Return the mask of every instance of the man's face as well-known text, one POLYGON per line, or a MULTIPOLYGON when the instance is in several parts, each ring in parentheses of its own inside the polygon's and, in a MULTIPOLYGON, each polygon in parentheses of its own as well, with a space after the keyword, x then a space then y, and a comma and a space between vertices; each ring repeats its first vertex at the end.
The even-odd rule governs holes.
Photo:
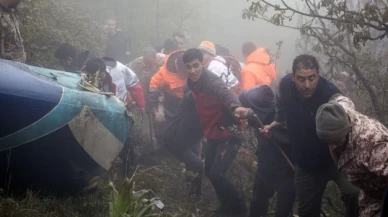
POLYGON ((332 158, 333 158, 334 162, 338 162, 339 159, 345 148, 346 142, 346 137, 344 137, 340 139, 340 140, 332 142, 328 142, 328 143, 332 158))
POLYGON ((196 82, 198 81, 202 73, 203 69, 202 63, 197 59, 194 60, 190 62, 185 64, 188 76, 191 81, 196 82))
POLYGON ((144 64, 149 67, 152 67, 156 65, 157 59, 156 55, 150 55, 152 54, 148 55, 147 55, 143 57, 144 64))
POLYGON ((8 6, 8 8, 15 8, 20 4, 21 0, 11 0, 8 6))
POLYGON ((184 39, 177 36, 175 38, 176 42, 177 40, 179 50, 182 50, 183 48, 184 43, 184 39))
POLYGON ((319 75, 317 70, 315 69, 298 69, 293 76, 293 80, 300 96, 301 98, 306 99, 312 97, 315 92, 316 88, 318 84, 319 75))
POLYGON ((108 33, 114 33, 116 30, 116 21, 114 20, 107 20, 106 25, 106 26, 108 33))

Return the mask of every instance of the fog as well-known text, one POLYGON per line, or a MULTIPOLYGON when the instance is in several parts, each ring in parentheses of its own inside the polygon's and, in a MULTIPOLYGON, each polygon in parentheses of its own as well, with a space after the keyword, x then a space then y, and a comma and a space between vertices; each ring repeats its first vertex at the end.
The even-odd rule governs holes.
MULTIPOLYGON (((247 41, 254 41, 258 47, 263 47, 269 49, 274 52, 277 48, 276 43, 279 41, 283 41, 280 58, 277 62, 278 72, 282 74, 289 70, 293 59, 296 54, 295 43, 299 35, 298 31, 276 26, 261 20, 250 21, 242 19, 242 11, 250 6, 252 1, 240 0, 198 0, 194 1, 190 0, 112 0, 108 1, 96 0, 73 0, 74 7, 89 14, 94 19, 100 22, 109 17, 116 17, 120 27, 129 32, 130 38, 132 38, 133 58, 142 53, 135 51, 141 49, 150 44, 162 44, 165 39, 170 36, 172 32, 179 31, 183 32, 188 36, 187 41, 186 48, 194 47, 198 46, 201 41, 208 40, 226 47, 231 51, 231 54, 242 60, 241 49, 242 44, 247 41)), ((278 0, 270 1, 276 3, 278 0)))
POLYGON ((205 40, 213 41, 221 44, 229 48, 232 54, 242 59, 241 52, 241 44, 249 40, 255 42, 257 46, 263 47, 274 51, 277 49, 276 44, 279 41, 283 41, 281 52, 281 56, 277 63, 278 70, 281 75, 291 68, 293 58, 297 55, 295 47, 295 42, 299 36, 299 32, 295 30, 287 29, 283 27, 279 27, 262 20, 251 21, 251 20, 242 19, 242 10, 249 7, 251 3, 244 0, 208 0, 206 5, 201 5, 199 20, 201 24, 201 32, 205 40))

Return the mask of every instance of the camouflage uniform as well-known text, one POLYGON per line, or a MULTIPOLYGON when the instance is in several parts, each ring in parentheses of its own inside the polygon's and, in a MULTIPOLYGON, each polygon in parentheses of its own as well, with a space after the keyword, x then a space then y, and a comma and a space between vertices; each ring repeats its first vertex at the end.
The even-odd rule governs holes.
POLYGON ((348 115, 351 125, 351 129, 348 141, 338 160, 338 167, 340 171, 344 173, 348 180, 352 182, 356 186, 360 187, 361 190, 359 198, 360 212, 360 217, 379 217, 385 188, 388 187, 388 129, 376 120, 363 115, 356 111, 353 102, 344 96, 340 96, 335 99, 344 108, 348 115))
POLYGON ((157 56, 156 65, 152 66, 153 67, 148 67, 144 64, 143 57, 140 57, 134 60, 130 63, 127 65, 139 76, 147 76, 152 77, 159 69, 163 64, 165 59, 165 55, 160 53, 158 53, 157 56))
POLYGON ((1 36, 0 49, 0 58, 7 59, 15 61, 24 63, 26 59, 26 54, 24 50, 23 40, 20 33, 18 20, 16 18, 14 9, 10 9, 0 6, 0 32, 1 36))

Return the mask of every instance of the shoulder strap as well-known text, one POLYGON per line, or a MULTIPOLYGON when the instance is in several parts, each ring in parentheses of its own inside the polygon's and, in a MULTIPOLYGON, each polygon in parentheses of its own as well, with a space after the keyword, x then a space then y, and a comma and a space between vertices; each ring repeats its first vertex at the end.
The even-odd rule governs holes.
POLYGON ((223 57, 225 60, 225 62, 224 62, 220 60, 215 57, 213 58, 209 61, 209 62, 206 67, 207 68, 209 64, 213 61, 216 61, 221 63, 227 67, 227 74, 224 74, 224 73, 220 76, 221 80, 225 75, 226 79, 226 85, 228 85, 228 80, 229 82, 228 78, 231 73, 231 69, 229 64, 227 64, 227 59, 226 59, 223 57))

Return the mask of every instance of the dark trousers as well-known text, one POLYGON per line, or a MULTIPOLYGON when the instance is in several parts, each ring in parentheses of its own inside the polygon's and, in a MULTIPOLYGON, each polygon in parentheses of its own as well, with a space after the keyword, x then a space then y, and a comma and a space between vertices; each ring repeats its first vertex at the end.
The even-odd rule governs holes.
POLYGON ((381 217, 383 217, 388 216, 388 187, 385 191, 385 193, 382 205, 381 213, 381 217))
POLYGON ((237 153, 239 145, 239 141, 233 139, 225 140, 214 140, 208 139, 205 148, 206 148, 205 155, 205 171, 207 176, 210 180, 214 188, 222 207, 227 209, 231 213, 243 213, 247 211, 244 201, 242 197, 233 184, 226 176, 227 171, 232 164, 235 157, 237 153))
POLYGON ((202 175, 203 171, 203 165, 200 154, 201 152, 201 143, 199 143, 191 147, 186 148, 178 149, 171 148, 170 150, 171 152, 179 161, 184 163, 186 168, 187 173, 186 178, 188 186, 188 191, 189 195, 193 195, 200 196, 201 192, 202 175))
POLYGON ((347 212, 347 217, 357 217, 359 214, 358 197, 359 193, 359 189, 354 186, 348 181, 346 179, 344 175, 338 171, 337 167, 333 164, 325 171, 314 171, 314 173, 305 171, 300 168, 296 168, 295 181, 295 185, 297 193, 297 197, 299 202, 298 212, 300 217, 320 217, 321 201, 328 182, 332 180, 336 183, 339 188, 341 192, 341 198, 345 205, 347 212))
MULTIPOLYGON (((273 187, 265 183, 256 172, 256 176, 253 189, 253 197, 250 206, 250 217, 260 217, 267 216, 269 203, 268 202, 269 198, 273 197, 275 190, 273 187)), ((293 210, 293 206, 296 196, 295 191, 287 191, 283 192, 277 191, 277 197, 275 211, 275 217, 289 217, 293 210)))

